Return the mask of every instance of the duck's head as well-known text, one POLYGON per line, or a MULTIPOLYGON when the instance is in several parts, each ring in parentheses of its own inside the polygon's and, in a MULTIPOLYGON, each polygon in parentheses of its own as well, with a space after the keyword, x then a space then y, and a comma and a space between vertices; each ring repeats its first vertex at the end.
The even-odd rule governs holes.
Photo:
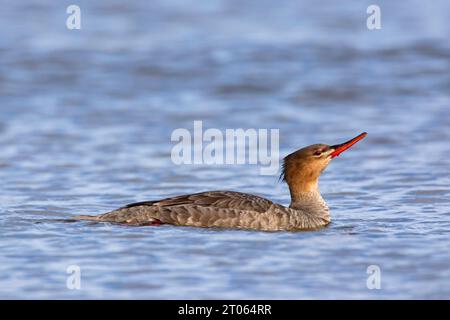
POLYGON ((281 178, 286 181, 289 186, 292 196, 300 192, 309 192, 317 190, 318 184, 318 178, 328 165, 330 161, 352 146, 368 134, 365 132, 348 141, 337 145, 315 144, 311 145, 298 150, 288 155, 284 159, 281 178))

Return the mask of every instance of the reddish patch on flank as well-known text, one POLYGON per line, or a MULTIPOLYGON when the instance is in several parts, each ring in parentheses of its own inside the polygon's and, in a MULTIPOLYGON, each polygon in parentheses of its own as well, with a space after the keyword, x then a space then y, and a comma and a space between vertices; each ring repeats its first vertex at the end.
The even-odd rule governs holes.
POLYGON ((159 226, 165 223, 161 222, 159 219, 155 219, 147 225, 152 226, 159 226))

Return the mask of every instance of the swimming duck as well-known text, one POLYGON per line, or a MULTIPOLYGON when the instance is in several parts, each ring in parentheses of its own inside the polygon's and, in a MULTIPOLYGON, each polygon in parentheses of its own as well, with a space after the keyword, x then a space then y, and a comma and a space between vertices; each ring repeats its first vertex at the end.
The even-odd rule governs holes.
POLYGON ((338 145, 314 144, 300 149, 288 155, 284 159, 280 178, 288 184, 291 200, 289 207, 278 204, 259 196, 250 194, 232 191, 209 191, 172 197, 160 200, 146 201, 129 204, 116 210, 96 216, 77 216, 73 219, 115 223, 137 226, 169 224, 179 226, 230 228, 269 231, 295 231, 319 229, 329 224, 330 220, 329 208, 320 193, 318 183, 319 177, 333 158, 337 157, 343 152, 365 137, 365 132, 348 141, 338 145))

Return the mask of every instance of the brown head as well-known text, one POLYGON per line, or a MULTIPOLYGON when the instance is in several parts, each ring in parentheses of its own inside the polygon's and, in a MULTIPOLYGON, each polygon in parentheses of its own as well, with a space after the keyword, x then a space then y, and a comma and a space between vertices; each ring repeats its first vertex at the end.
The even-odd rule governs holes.
POLYGON ((325 169, 331 160, 363 138, 368 134, 364 132, 356 137, 344 143, 336 145, 314 144, 298 150, 288 155, 284 159, 281 177, 289 186, 292 201, 295 202, 303 193, 317 191, 318 189, 318 179, 320 175, 325 169))

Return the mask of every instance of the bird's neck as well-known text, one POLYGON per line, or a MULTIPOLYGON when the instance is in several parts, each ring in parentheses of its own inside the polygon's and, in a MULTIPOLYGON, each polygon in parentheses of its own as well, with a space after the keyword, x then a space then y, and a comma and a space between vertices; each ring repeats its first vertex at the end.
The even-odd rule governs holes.
POLYGON ((302 201, 305 197, 308 198, 310 194, 316 194, 320 195, 318 184, 318 178, 314 179, 296 179, 288 183, 289 188, 291 197, 291 203, 302 201))
POLYGON ((291 188, 290 186, 291 196, 291 201, 290 208, 298 210, 326 218, 329 218, 329 210, 327 205, 325 201, 322 197, 319 190, 317 182, 308 186, 308 188, 299 189, 291 188))

